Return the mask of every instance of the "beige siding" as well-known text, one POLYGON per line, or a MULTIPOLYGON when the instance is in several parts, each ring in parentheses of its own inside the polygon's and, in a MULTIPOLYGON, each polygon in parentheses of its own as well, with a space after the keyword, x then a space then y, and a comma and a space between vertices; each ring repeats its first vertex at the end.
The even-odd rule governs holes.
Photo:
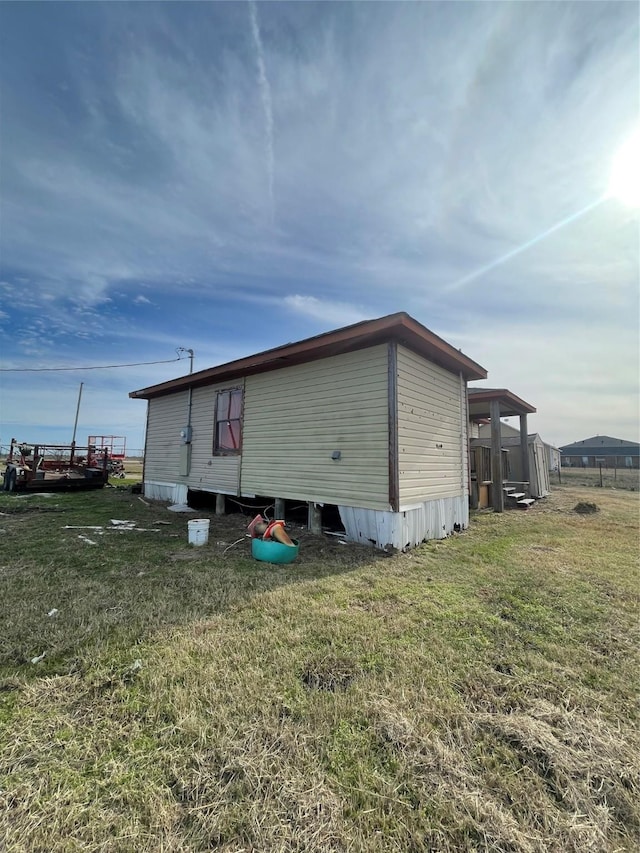
POLYGON ((467 431, 466 386, 461 377, 427 361, 404 347, 398 346, 398 428, 400 509, 425 500, 467 495, 467 431))
POLYGON ((186 424, 188 399, 188 391, 183 391, 171 395, 149 400, 147 435, 145 453, 145 480, 152 480, 172 482, 178 482, 179 461, 181 441, 179 434, 181 428, 186 424))
POLYGON ((184 484, 191 488, 238 495, 239 486, 240 456, 214 456, 212 452, 216 393, 227 387, 238 387, 242 385, 240 381, 225 385, 217 385, 193 390, 191 406, 192 440, 190 472, 188 476, 180 476, 180 452, 182 445, 180 431, 188 422, 188 391, 150 400, 145 469, 145 480, 161 481, 184 484))
POLYGON ((245 381, 245 408, 241 484, 243 493, 378 509, 389 509, 388 454, 388 370, 387 345, 375 347, 250 377, 245 381), (334 450, 341 451, 341 459, 335 462, 331 457, 334 450))

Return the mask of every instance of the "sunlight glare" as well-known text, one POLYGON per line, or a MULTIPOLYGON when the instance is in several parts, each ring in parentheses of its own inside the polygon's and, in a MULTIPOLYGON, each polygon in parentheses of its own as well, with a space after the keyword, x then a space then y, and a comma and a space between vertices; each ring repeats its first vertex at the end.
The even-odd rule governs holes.
POLYGON ((609 194, 626 204, 635 207, 640 207, 640 127, 620 146, 614 157, 609 186, 609 194))

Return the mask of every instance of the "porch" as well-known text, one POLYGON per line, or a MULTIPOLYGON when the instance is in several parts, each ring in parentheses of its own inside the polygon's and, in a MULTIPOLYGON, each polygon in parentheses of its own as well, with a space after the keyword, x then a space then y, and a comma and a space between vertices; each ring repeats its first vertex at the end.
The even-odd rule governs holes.
POLYGON ((533 503, 529 489, 530 473, 527 416, 536 412, 534 407, 507 389, 468 388, 469 421, 477 422, 490 420, 491 429, 491 440, 488 454, 482 455, 483 461, 480 465, 476 464, 476 486, 479 497, 483 488, 490 490, 491 505, 495 512, 504 512, 505 502, 516 501, 516 505, 527 506, 533 503), (515 417, 519 417, 520 433, 520 464, 521 478, 518 482, 509 480, 508 462, 504 461, 505 453, 502 446, 501 417, 515 417))

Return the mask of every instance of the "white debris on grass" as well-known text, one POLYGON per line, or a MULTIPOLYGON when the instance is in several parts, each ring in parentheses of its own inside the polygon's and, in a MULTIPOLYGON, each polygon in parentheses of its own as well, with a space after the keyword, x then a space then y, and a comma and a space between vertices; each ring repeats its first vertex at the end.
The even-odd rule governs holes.
POLYGON ((31 661, 32 664, 37 664, 41 662, 42 662, 46 655, 46 651, 40 655, 32 658, 31 661))
POLYGON ((158 532, 158 529, 148 528, 137 528, 137 522, 128 520, 111 519, 112 530, 124 532, 125 531, 150 532, 158 532))
POLYGON ((196 510, 190 507, 186 504, 175 504, 168 506, 168 510, 173 512, 180 513, 196 513, 196 510))
POLYGON ((47 613, 48 617, 55 617, 59 614, 59 610, 57 608, 53 608, 47 613))
MULTIPOLYGON (((105 529, 107 532, 126 532, 130 531, 141 532, 161 532, 156 528, 138 528, 135 521, 128 521, 112 519, 111 522, 112 526, 105 529)), ((88 530, 92 531, 98 535, 104 535, 105 530, 102 526, 93 526, 87 525, 83 526, 65 525, 60 529, 75 530, 88 530)), ((78 537, 92 544, 98 544, 89 540, 82 535, 78 537)), ((170 522, 153 522, 156 523, 170 524, 170 522)))
POLYGON ((28 492, 26 493, 21 493, 15 496, 21 499, 34 497, 47 498, 56 497, 56 493, 42 493, 28 492))
POLYGON ((122 527, 107 528, 107 532, 112 533, 137 532, 161 532, 156 528, 141 528, 133 526, 131 527, 122 527))
POLYGON ((94 541, 83 535, 79 535, 78 538, 88 544, 93 545, 97 545, 97 542, 94 541))
POLYGON ((116 533, 139 532, 161 532, 160 528, 155 527, 151 528, 142 528, 135 526, 117 526, 119 527, 107 528, 106 531, 108 533, 116 533))

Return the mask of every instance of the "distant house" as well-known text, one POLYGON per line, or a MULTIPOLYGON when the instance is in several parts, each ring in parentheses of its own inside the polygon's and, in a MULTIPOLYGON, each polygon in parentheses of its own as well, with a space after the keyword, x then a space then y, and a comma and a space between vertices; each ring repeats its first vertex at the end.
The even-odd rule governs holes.
MULTIPOLYGON (((130 397, 148 401, 144 467, 144 494, 151 498, 185 503, 191 490, 237 498, 265 498, 280 516, 287 501, 308 503, 310 529, 320 531, 322 506, 335 505, 350 540, 404 549, 431 538, 441 538, 469 524, 469 494, 467 380, 486 378, 486 370, 404 312, 374 319, 131 392, 130 397)), ((223 512, 224 497, 217 502, 223 512)))
POLYGON ((608 436, 596 436, 561 447, 562 457, 562 465, 566 467, 573 467, 596 468, 600 466, 607 468, 639 468, 640 458, 640 443, 633 442, 608 436))

